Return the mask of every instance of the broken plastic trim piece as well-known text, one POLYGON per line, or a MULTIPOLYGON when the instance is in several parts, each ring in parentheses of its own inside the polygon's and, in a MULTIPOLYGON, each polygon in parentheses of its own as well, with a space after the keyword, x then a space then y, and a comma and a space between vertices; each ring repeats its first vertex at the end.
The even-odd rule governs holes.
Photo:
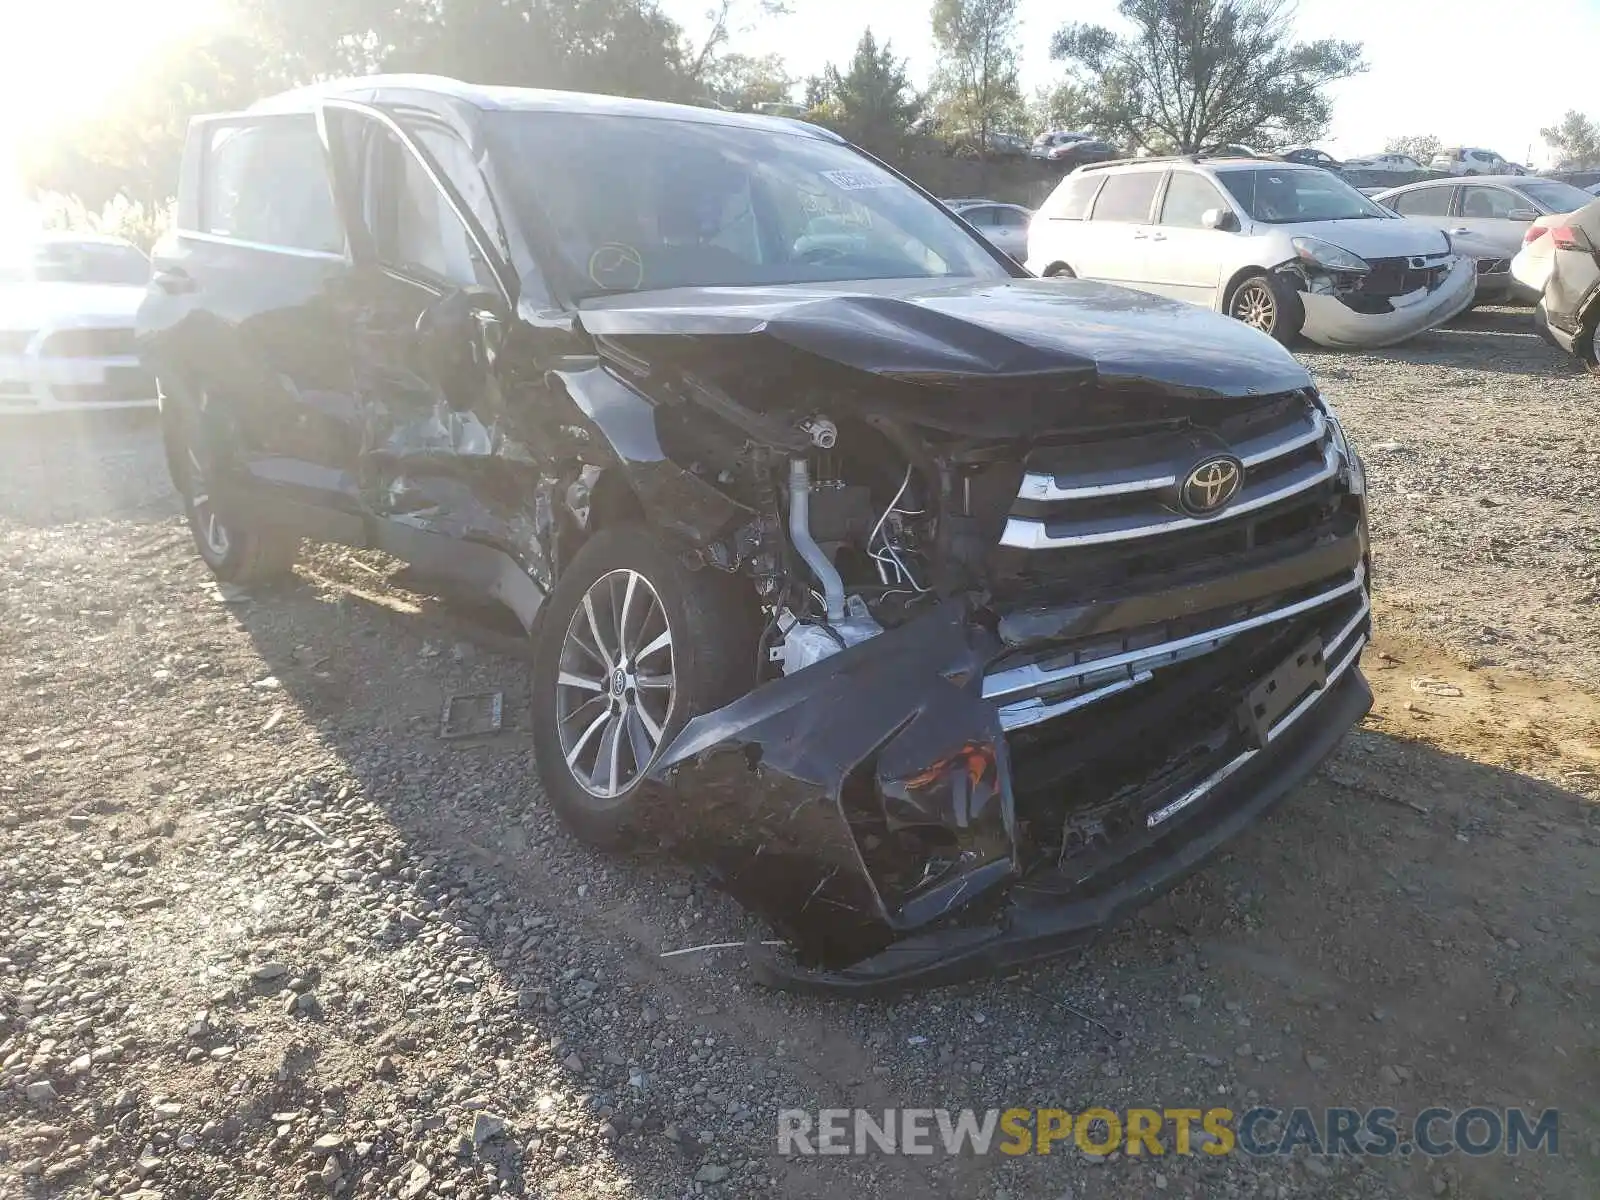
POLYGON ((495 734, 501 731, 503 716, 503 692, 489 692, 456 694, 447 698, 443 707, 438 735, 443 741, 495 734))

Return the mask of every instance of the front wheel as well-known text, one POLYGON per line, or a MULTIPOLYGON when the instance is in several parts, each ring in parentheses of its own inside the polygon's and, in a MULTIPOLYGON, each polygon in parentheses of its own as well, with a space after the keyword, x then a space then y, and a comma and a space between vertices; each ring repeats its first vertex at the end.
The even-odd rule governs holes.
POLYGON ((1227 301, 1227 314, 1272 337, 1283 345, 1293 344, 1304 322, 1304 310, 1298 294, 1278 279, 1265 273, 1258 273, 1246 277, 1237 284, 1227 301))
POLYGON ((533 743, 541 781, 552 806, 582 839, 603 847, 619 846, 645 823, 645 781, 650 767, 692 717, 721 707, 749 690, 754 681, 758 610, 753 593, 742 580, 708 568, 690 570, 657 533, 629 523, 599 532, 585 545, 559 579, 542 612, 533 667, 533 743))

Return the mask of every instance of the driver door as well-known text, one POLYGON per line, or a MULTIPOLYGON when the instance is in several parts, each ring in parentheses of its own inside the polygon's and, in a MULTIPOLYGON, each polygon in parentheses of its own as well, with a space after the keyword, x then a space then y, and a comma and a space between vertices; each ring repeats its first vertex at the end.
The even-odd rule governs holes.
POLYGON ((403 123, 382 110, 350 102, 330 100, 324 108, 341 208, 351 231, 353 322, 351 341, 355 396, 362 428, 357 481, 366 507, 381 517, 452 538, 503 540, 506 522, 492 502, 506 441, 506 410, 498 352, 515 303, 511 272, 491 235, 450 179, 446 166, 475 172, 470 155, 451 129, 419 121, 403 123))

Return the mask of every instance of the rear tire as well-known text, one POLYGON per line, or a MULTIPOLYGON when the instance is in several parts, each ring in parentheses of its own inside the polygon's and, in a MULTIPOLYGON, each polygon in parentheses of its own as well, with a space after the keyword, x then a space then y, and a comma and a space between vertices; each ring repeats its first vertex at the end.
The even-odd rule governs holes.
POLYGON ((184 506, 186 519, 199 556, 218 580, 239 584, 261 583, 288 575, 299 553, 300 536, 273 528, 254 528, 223 520, 212 504, 209 481, 213 474, 206 452, 174 419, 168 426, 169 463, 184 506))
POLYGON ((1070 266, 1064 263, 1054 263, 1045 270, 1043 277, 1048 278, 1078 278, 1070 266))
POLYGON ((553 808, 582 840, 606 849, 622 846, 644 825, 652 791, 644 782, 650 767, 691 718, 728 704, 752 688, 760 611, 746 582, 713 569, 690 570, 660 534, 633 522, 600 531, 579 551, 542 607, 532 675, 533 744, 541 782, 553 808))
POLYGON ((1600 377, 1600 304, 1595 309, 1584 322, 1574 343, 1575 356, 1591 375, 1600 377))
POLYGON ((1298 293, 1277 277, 1264 273, 1254 273, 1239 281, 1227 298, 1226 313, 1230 316, 1272 337, 1283 345, 1291 345, 1297 339, 1304 322, 1304 308, 1298 293))

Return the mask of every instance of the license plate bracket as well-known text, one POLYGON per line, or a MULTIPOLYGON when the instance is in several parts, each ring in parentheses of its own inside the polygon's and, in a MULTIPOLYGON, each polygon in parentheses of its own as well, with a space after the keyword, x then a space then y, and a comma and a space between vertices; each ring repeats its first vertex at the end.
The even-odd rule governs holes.
POLYGON ((1320 636, 1313 636, 1282 661, 1271 673, 1257 682, 1247 693, 1238 710, 1239 721, 1247 737, 1256 748, 1267 745, 1272 727, 1309 692, 1326 687, 1327 671, 1323 645, 1320 636))

